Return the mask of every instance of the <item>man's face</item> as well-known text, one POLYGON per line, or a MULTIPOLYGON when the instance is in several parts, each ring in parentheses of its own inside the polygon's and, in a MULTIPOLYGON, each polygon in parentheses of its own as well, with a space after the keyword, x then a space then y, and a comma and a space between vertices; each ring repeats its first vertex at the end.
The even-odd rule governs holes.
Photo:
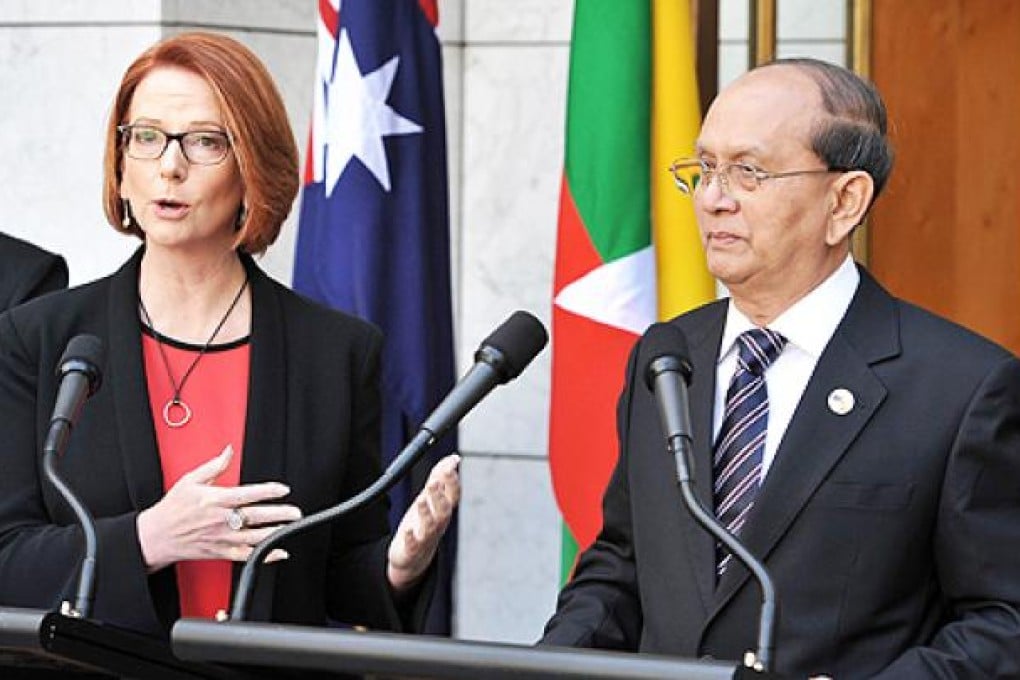
MULTIPOLYGON (((711 183, 703 183, 695 193, 696 214, 710 272, 725 284, 738 302, 749 297, 785 308, 808 292, 836 268, 845 256, 845 243, 836 254, 832 244, 826 244, 826 231, 834 203, 830 190, 835 174, 812 174, 763 180, 753 192, 740 189, 734 181, 726 188, 717 176, 711 183)), ((771 173, 826 168, 809 146, 812 127, 824 114, 818 86, 807 76, 792 66, 770 66, 745 75, 720 94, 707 113, 698 143, 699 158, 719 170, 732 163, 745 164, 771 173)))

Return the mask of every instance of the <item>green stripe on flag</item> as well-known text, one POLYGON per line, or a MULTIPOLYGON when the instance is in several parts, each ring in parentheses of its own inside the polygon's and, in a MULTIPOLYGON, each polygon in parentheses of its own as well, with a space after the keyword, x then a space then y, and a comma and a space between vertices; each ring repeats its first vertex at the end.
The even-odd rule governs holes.
POLYGON ((565 585, 570 579, 576 559, 578 555, 578 546, 571 533, 567 524, 563 521, 562 526, 561 567, 560 586, 565 585))
POLYGON ((565 169, 570 188, 582 220, 604 262, 612 261, 651 244, 649 183, 650 163, 649 141, 650 127, 650 10, 647 2, 610 0, 587 0, 576 3, 570 62, 565 169))

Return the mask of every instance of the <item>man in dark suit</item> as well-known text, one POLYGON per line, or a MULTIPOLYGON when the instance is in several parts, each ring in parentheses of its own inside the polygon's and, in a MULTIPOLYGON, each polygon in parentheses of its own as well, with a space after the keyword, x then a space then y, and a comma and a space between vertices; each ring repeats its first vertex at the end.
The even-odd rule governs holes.
POLYGON ((47 252, 25 241, 0 233, 0 312, 44 293, 65 288, 68 282, 68 272, 66 264, 62 257, 47 252))
MULTIPOLYGON (((880 191, 891 168, 884 105, 873 87, 845 69, 811 60, 787 60, 755 69, 721 92, 705 118, 695 160, 673 165, 678 182, 691 190, 710 270, 732 295, 671 321, 687 335, 694 372, 690 392, 697 494, 771 571, 781 600, 774 668, 795 677, 824 674, 837 678, 951 678, 1020 677, 1020 360, 977 335, 891 296, 850 258, 849 238, 880 191)), ((604 499, 604 526, 595 543, 582 556, 543 637, 543 643, 734 659, 755 646, 760 593, 749 573, 700 529, 684 508, 644 372, 648 357, 640 342, 632 354, 618 411, 619 460, 604 499)))

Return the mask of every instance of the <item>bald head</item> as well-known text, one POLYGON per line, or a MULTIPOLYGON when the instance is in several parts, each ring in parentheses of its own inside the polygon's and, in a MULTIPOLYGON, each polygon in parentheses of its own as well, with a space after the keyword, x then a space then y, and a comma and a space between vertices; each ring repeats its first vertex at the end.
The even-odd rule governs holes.
POLYGON ((775 167, 787 167, 792 161, 790 154, 796 153, 795 146, 812 152, 811 133, 822 114, 823 105, 819 90, 812 79, 799 70, 785 67, 757 69, 744 74, 720 92, 707 113, 702 127, 701 144, 719 153, 735 157, 748 153, 758 157, 768 155, 770 164, 775 167))
MULTIPOLYGON (((816 96, 811 100, 813 120, 810 127, 805 129, 809 146, 828 167, 837 170, 863 170, 873 178, 876 198, 888 179, 893 163, 893 154, 887 135, 887 116, 884 104, 873 84, 847 69, 830 63, 808 58, 778 60, 758 67, 745 74, 730 86, 737 87, 746 82, 756 83, 764 79, 782 87, 782 83, 803 83, 805 79, 813 84, 816 96), (780 73, 787 74, 781 78, 768 78, 780 73)), ((800 97, 799 90, 792 87, 785 94, 806 104, 807 100, 800 97)))

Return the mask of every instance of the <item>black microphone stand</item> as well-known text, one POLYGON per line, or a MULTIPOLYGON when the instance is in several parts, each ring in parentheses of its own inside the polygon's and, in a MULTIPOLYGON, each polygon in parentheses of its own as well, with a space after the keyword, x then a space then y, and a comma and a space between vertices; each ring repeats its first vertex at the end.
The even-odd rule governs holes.
MULTIPOLYGON (((655 394, 668 449, 674 456, 678 483, 684 503, 696 521, 723 545, 750 570, 760 585, 762 592, 757 648, 756 652, 747 651, 743 660, 744 668, 738 670, 738 677, 743 673, 753 673, 753 677, 777 677, 770 674, 774 649, 777 603, 776 591, 771 577, 761 562, 705 508, 694 492, 693 483, 692 443, 688 393, 687 389, 691 374, 690 362, 672 354, 666 354, 650 360, 646 373, 650 388, 655 394), (676 378, 662 381, 659 377, 671 374, 676 378)), ((686 340, 679 332, 664 324, 657 324, 649 334, 656 343, 676 345, 682 348, 686 356, 686 340)))
POLYGON ((278 529, 254 547, 243 567, 238 583, 229 618, 234 621, 243 621, 247 614, 248 601, 255 582, 256 570, 271 550, 289 537, 317 525, 330 522, 378 499, 388 491, 403 475, 407 468, 417 460, 419 454, 427 449, 436 440, 436 435, 423 427, 407 445, 389 468, 371 485, 342 503, 315 513, 278 529))
POLYGON ((770 575, 758 559, 730 532, 711 515, 694 493, 690 457, 690 441, 685 437, 677 437, 668 445, 675 458, 678 482, 685 503, 697 522, 718 540, 753 573, 762 590, 762 605, 760 613, 757 652, 748 652, 744 659, 744 665, 758 672, 770 672, 772 662, 777 605, 776 591, 770 575))
POLYGON ((83 530, 85 546, 84 556, 79 576, 78 585, 73 606, 69 601, 62 602, 60 610, 62 614, 76 618, 88 618, 94 598, 96 555, 97 557, 97 538, 94 521, 90 512, 64 481, 56 468, 56 460, 63 450, 49 445, 49 440, 44 448, 43 464, 45 476, 61 495, 72 510, 83 530))

